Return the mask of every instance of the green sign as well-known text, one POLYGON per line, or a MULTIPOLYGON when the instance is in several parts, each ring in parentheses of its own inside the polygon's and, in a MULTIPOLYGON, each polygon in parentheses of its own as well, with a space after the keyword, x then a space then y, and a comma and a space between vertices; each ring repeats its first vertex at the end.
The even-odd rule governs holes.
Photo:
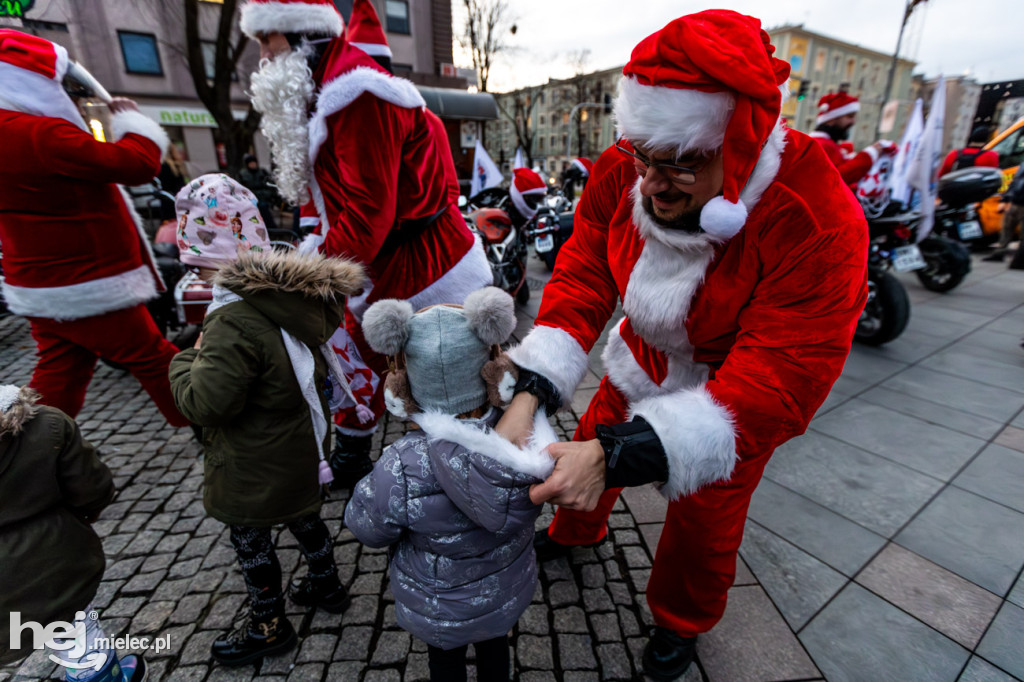
POLYGON ((13 17, 22 18, 33 6, 36 0, 0 0, 0 16, 13 17))

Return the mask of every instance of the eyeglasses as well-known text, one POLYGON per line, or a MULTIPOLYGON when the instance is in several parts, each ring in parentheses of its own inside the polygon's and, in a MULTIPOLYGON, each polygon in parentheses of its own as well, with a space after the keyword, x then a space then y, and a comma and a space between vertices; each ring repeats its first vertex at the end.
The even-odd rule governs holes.
POLYGON ((647 157, 624 148, 620 139, 615 145, 619 152, 633 158, 636 171, 641 177, 645 177, 650 168, 654 168, 664 173, 672 182, 685 185, 691 185, 696 183, 696 174, 701 171, 710 159, 704 159, 695 167, 685 167, 669 163, 649 160, 647 157))

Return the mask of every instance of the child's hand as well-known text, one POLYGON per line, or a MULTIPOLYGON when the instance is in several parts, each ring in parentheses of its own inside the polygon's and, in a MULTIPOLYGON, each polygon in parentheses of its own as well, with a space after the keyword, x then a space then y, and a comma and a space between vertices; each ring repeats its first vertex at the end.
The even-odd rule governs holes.
POLYGON ((195 342, 193 348, 198 350, 200 348, 202 340, 202 333, 201 331, 195 342))

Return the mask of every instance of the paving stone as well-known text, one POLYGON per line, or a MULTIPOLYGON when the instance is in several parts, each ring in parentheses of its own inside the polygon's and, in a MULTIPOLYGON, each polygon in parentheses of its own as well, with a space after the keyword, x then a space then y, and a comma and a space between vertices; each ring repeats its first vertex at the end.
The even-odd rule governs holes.
POLYGON ((560 557, 553 560, 547 561, 542 564, 543 574, 549 582, 553 582, 563 580, 573 580, 574 577, 568 561, 564 557, 560 557))
POLYGON ((594 655, 591 638, 585 635, 560 634, 557 636, 560 668, 566 670, 595 670, 597 665, 594 655))
MULTIPOLYGON (((224 579, 226 572, 222 569, 208 569, 198 573, 188 581, 188 591, 192 593, 205 592, 210 592, 217 589, 224 579)), ((237 572, 231 574, 241 576, 237 572)))
POLYGON ((146 573, 168 568, 175 560, 175 555, 171 554, 156 554, 146 558, 139 570, 143 573, 146 573))
MULTIPOLYGON (((613 613, 606 614, 595 614, 590 616, 589 620, 598 641, 603 642, 620 641, 622 636, 617 615, 613 613)), ((568 632, 581 632, 580 630, 576 630, 568 632)))
POLYGON ((207 555, 210 550, 212 545, 215 540, 215 536, 207 536, 203 537, 192 537, 185 543, 178 556, 182 559, 194 557, 203 557, 207 555))
POLYGON ((538 605, 534 604, 527 607, 518 622, 519 631, 531 634, 542 635, 546 635, 549 631, 549 622, 548 618, 550 610, 547 605, 538 605))
POLYGON ((303 641, 296 662, 301 663, 321 661, 326 661, 330 659, 335 649, 338 639, 336 636, 327 634, 314 634, 307 636, 303 641))
POLYGON ((529 670, 533 669, 552 670, 554 666, 551 639, 546 637, 537 637, 529 635, 522 635, 517 639, 515 655, 520 668, 529 670))
POLYGON ((352 604, 344 613, 342 623, 346 626, 356 624, 375 624, 378 611, 378 601, 375 597, 369 596, 357 596, 352 599, 352 604))
POLYGON ((349 589, 349 593, 353 595, 376 595, 380 594, 383 576, 383 573, 371 573, 357 576, 355 581, 349 589))
POLYGON ((625 513, 614 513, 609 516, 608 525, 609 529, 628 529, 633 527, 636 525, 633 517, 625 513))
POLYGON ((176 604, 173 602, 150 602, 145 605, 132 620, 130 631, 132 635, 155 633, 161 628, 175 609, 176 604))
POLYGON ((1010 602, 1020 607, 1024 608, 1024 573, 1018 578, 1014 587, 1007 596, 1006 599, 1010 602))
POLYGON ((295 648, 290 651, 280 656, 269 657, 264 659, 260 669, 261 676, 271 674, 287 675, 291 673, 295 666, 294 662, 298 652, 298 648, 295 648))
POLYGON ((1024 495, 1021 495, 1021 484, 1024 480, 1024 452, 999 445, 990 445, 979 454, 953 481, 954 485, 1020 511, 1024 512, 1024 495))
POLYGON ((176 658, 182 651, 190 636, 197 626, 193 622, 182 626, 166 628, 161 631, 158 636, 165 638, 169 644, 168 648, 159 652, 151 651, 146 654, 147 660, 151 658, 176 658))
POLYGON ((134 597, 130 598, 119 598, 103 611, 101 615, 103 618, 126 617, 131 617, 135 615, 149 599, 142 597, 134 597))
POLYGON ((168 679, 173 679, 174 682, 200 682, 205 679, 209 672, 208 666, 189 666, 187 667, 180 667, 173 670, 173 674, 168 677, 168 679))
POLYGON ((381 633, 377 641, 371 660, 371 665, 389 665, 401 662, 406 658, 410 649, 410 635, 403 631, 386 631, 381 633))
POLYGON ((1004 603, 977 648, 977 654, 1018 678, 1024 679, 1024 649, 1021 638, 1024 631, 1024 609, 1010 603, 1004 603))
POLYGON ((579 592, 575 583, 566 580, 555 583, 550 586, 548 591, 548 595, 551 606, 556 608, 572 604, 578 604, 580 599, 579 592))
POLYGON ((625 583, 619 582, 609 582, 607 587, 613 602, 620 605, 628 605, 633 604, 634 599, 625 583))
POLYGON ((601 679, 599 674, 595 672, 573 671, 568 671, 564 673, 563 680, 566 682, 597 682, 601 679))
POLYGON ((398 670, 392 669, 388 669, 384 670, 368 670, 364 678, 364 682, 401 682, 402 677, 398 670))
POLYGON ((210 594, 196 594, 184 596, 181 600, 177 602, 176 607, 170 616, 170 621, 174 623, 194 623, 198 621, 209 602, 210 598, 210 594))
POLYGON ((129 578, 135 575, 144 561, 144 557, 134 557, 136 558, 123 559, 108 566, 104 573, 104 579, 108 580, 113 579, 129 578))
POLYGON ((121 591, 126 594, 135 593, 151 592, 162 582, 167 572, 165 569, 150 573, 143 573, 136 575, 132 578, 122 587, 121 591))
POLYGON ((617 611, 622 635, 626 637, 633 637, 642 634, 642 631, 634 613, 625 607, 620 606, 617 611))
POLYGON ((333 663, 328 669, 328 674, 327 679, 332 681, 335 680, 341 681, 358 680, 363 668, 363 663, 355 663, 347 662, 345 663, 333 663))
POLYGON ((639 593, 645 593, 649 582, 651 570, 648 569, 629 570, 629 578, 634 590, 639 593))
POLYGON ((614 605, 611 600, 611 598, 606 590, 597 588, 599 589, 587 589, 583 590, 583 603, 587 613, 596 613, 610 611, 614 609, 614 605))
POLYGON ((628 529, 622 529, 613 531, 613 542, 618 547, 623 547, 629 545, 640 545, 641 541, 640 536, 634 528, 630 528, 628 529))
POLYGON ((325 666, 323 663, 308 663, 301 665, 297 665, 289 674, 287 678, 288 682, 318 682, 322 679, 325 666))
POLYGON ((210 649, 212 642, 224 633, 213 630, 204 630, 193 634, 189 639, 181 655, 180 664, 185 665, 209 662, 211 657, 210 653, 210 649))
POLYGON ((554 631, 560 633, 587 633, 588 630, 586 618, 582 609, 576 606, 572 606, 554 611, 554 631))
POLYGON ((373 633, 373 627, 357 626, 350 626, 343 629, 333 654, 333 660, 354 660, 363 661, 367 659, 370 652, 369 648, 373 633))
POLYGON ((157 531, 145 530, 134 535, 131 540, 120 552, 127 556, 138 555, 149 555, 164 535, 162 531, 157 531))
POLYGON ((177 580, 165 580, 155 591, 151 597, 155 600, 177 600, 184 596, 188 591, 192 581, 189 579, 181 579, 177 580))
POLYGON ((957 682, 1018 682, 1017 678, 1015 678, 1000 670, 983 659, 973 655, 968 664, 957 682))
POLYGON ((430 680, 428 655, 423 653, 413 653, 408 658, 403 678, 403 682, 426 682, 430 680))
POLYGON ((217 667, 212 670, 205 682, 248 682, 254 678, 254 667, 251 666, 233 668, 217 667))
POLYGON ((213 602, 208 614, 203 622, 203 629, 228 629, 238 620, 242 605, 246 598, 242 595, 222 595, 213 602))
POLYGON ((626 566, 631 569, 644 568, 649 568, 652 564, 645 548, 638 547, 622 547, 621 550, 626 562, 626 566))
POLYGON ((594 564, 581 567, 581 573, 583 586, 587 588, 595 588, 603 586, 605 582, 605 573, 603 564, 594 564))
POLYGON ((621 642, 612 644, 602 644, 597 647, 597 654, 600 661, 601 679, 606 680, 630 680, 634 677, 625 646, 621 642))
POLYGON ((168 572, 168 578, 174 578, 187 577, 195 575, 201 567, 202 559, 198 558, 182 561, 177 561, 172 564, 168 572))
POLYGON ((625 502, 637 524, 664 523, 668 502, 661 494, 650 485, 623 489, 621 497, 625 502))

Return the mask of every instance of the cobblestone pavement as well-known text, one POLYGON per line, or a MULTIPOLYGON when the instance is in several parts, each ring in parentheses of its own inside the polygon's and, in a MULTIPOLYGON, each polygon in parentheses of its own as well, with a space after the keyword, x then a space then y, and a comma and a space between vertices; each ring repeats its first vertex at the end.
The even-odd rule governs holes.
MULTIPOLYGON (((726 618, 700 642, 698 663, 683 677, 686 682, 734 682, 746 680, 1013 680, 1024 676, 1024 587, 1020 574, 1024 561, 1024 417, 1024 362, 1016 345, 1024 328, 1024 275, 979 263, 965 286, 944 298, 927 293, 909 279, 915 315, 905 336, 886 349, 855 349, 845 373, 805 436, 779 449, 755 498, 726 618)), ((191 431, 167 427, 136 382, 127 375, 100 365, 78 422, 113 471, 119 494, 95 525, 108 555, 107 571, 94 603, 109 634, 170 637, 168 651, 146 653, 153 681, 358 680, 373 682, 428 679, 426 648, 396 626, 383 551, 363 548, 342 525, 346 494, 336 495, 322 514, 336 539, 335 555, 354 602, 344 615, 288 610, 302 640, 296 651, 252 666, 229 670, 210 663, 209 645, 241 618, 247 596, 224 525, 205 516, 201 499, 202 469, 191 431)), ((537 593, 512 634, 515 680, 529 682, 639 679, 640 656, 652 618, 643 597, 666 503, 651 487, 627 490, 610 519, 610 543, 543 565, 537 593)), ((34 359, 27 322, 13 317, 0 322, 0 381, 27 383, 34 359)), ((568 438, 598 383, 600 344, 570 412, 555 418, 556 431, 568 438)), ((49 678, 56 668, 38 651, 18 667, 0 668, 0 682, 49 678)), ((303 570, 293 538, 281 531, 277 545, 286 580, 303 570)), ((389 419, 378 432, 375 451, 402 434, 401 423, 389 419)), ((520 311, 519 335, 529 328, 540 297, 520 311)), ((539 291, 546 275, 537 270, 530 282, 539 291)), ((548 507, 537 527, 551 520, 548 507)))

